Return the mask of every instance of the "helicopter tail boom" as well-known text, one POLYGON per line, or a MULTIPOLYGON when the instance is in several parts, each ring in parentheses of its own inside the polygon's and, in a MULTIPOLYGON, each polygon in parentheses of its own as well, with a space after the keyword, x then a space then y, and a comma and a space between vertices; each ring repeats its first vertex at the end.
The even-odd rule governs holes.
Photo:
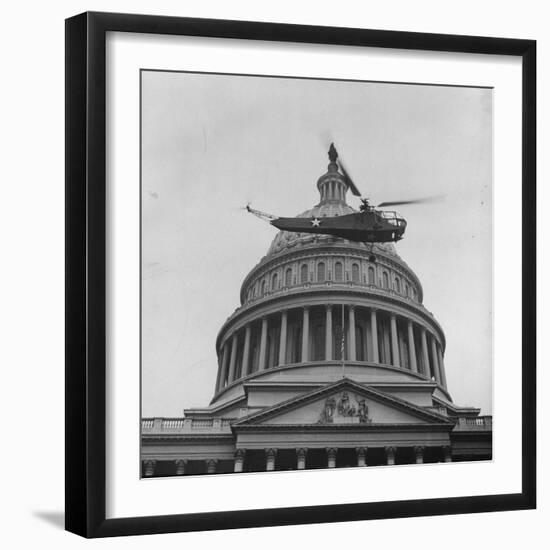
POLYGON ((274 220, 278 219, 278 217, 274 215, 257 210, 250 207, 250 205, 246 205, 246 207, 245 207, 248 212, 265 221, 268 223, 270 223, 274 220))

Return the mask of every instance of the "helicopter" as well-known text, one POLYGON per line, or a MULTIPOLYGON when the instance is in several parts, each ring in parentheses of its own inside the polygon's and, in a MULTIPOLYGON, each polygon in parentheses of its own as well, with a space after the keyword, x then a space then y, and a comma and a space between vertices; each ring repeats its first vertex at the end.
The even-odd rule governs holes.
POLYGON ((245 207, 248 212, 268 222, 278 229, 291 232, 319 234, 335 236, 355 242, 372 243, 378 243, 397 242, 403 238, 407 225, 406 220, 395 211, 378 210, 383 207, 434 201, 434 197, 401 201, 395 201, 383 202, 375 206, 371 205, 368 198, 362 198, 358 189, 345 169, 333 143, 331 143, 328 154, 331 163, 337 163, 348 187, 355 196, 359 196, 361 201, 359 212, 337 216, 325 217, 279 217, 251 208, 249 204, 245 207))

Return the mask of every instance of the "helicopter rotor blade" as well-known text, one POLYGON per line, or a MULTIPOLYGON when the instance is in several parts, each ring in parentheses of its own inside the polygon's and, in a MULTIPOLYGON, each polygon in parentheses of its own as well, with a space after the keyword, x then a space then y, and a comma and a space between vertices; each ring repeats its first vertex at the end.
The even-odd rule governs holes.
POLYGON ((344 167, 343 163, 342 162, 340 158, 339 161, 339 165, 342 172, 346 180, 353 195, 361 197, 361 194, 357 187, 349 175, 349 174, 344 167))
POLYGON ((330 158, 331 152, 334 154, 333 161, 337 163, 353 195, 361 197, 361 194, 351 177, 345 168, 342 161, 341 157, 339 153, 335 148, 333 140, 330 140, 329 156, 330 158))
POLYGON ((433 196, 415 199, 406 200, 390 201, 386 201, 378 204, 377 207, 385 207, 402 205, 419 204, 426 204, 440 202, 444 199, 444 195, 436 195, 438 196, 433 196))

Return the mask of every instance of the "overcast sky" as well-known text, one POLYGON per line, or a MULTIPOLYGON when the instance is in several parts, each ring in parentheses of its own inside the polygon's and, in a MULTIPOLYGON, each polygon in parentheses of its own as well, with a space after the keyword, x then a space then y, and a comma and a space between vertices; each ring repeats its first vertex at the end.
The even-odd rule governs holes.
MULTIPOLYGON (((333 140, 348 170, 362 193, 376 202, 444 194, 444 203, 400 207, 408 223, 405 239, 396 245, 397 251, 419 277, 424 289, 424 305, 440 322, 448 340, 445 361, 449 390, 456 404, 481 407, 483 415, 492 411, 492 91, 487 89, 160 72, 142 72, 142 347, 143 416, 181 416, 183 408, 208 405, 213 394, 217 367, 215 339, 220 326, 238 305, 242 279, 265 254, 277 230, 240 209, 250 200, 257 209, 292 217, 320 202, 315 182, 326 170, 328 145, 333 140)), ((348 203, 357 208, 359 199, 348 195, 348 203)))

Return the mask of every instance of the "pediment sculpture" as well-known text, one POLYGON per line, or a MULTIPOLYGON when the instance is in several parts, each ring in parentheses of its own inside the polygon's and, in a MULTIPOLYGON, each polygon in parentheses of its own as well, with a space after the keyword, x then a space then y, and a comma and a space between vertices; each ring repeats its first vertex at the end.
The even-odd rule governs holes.
POLYGON ((338 398, 332 396, 326 399, 317 424, 352 423, 371 423, 372 421, 369 416, 369 409, 367 404, 365 398, 355 396, 353 402, 347 391, 343 391, 338 398))

